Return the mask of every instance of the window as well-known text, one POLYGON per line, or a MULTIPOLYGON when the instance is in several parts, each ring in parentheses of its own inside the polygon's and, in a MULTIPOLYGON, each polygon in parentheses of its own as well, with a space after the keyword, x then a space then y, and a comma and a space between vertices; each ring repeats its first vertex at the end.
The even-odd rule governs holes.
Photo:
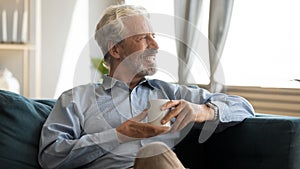
MULTIPOLYGON (((251 1, 235 1, 229 30, 221 61, 221 65, 223 69, 225 78, 225 85, 232 86, 247 86, 300 88, 300 83, 292 80, 300 78, 300 51, 298 46, 300 37, 300 23, 296 21, 300 15, 300 11, 297 9, 300 5, 300 1, 296 0, 290 0, 286 1, 280 0, 266 0, 262 1, 256 0, 251 1)), ((165 52, 164 55, 169 54, 173 61, 166 66, 172 65, 176 67, 168 70, 169 74, 160 72, 153 77, 175 82, 178 78, 177 73, 178 60, 177 62, 175 40, 166 36, 160 35, 156 37, 160 46, 160 50, 165 52)), ((174 0, 153 0, 149 1, 145 0, 126 0, 126 4, 131 4, 144 6, 151 13, 159 13, 174 16, 174 0)), ((207 28, 206 21, 201 20, 199 24, 203 26, 199 28, 207 38, 207 28)), ((162 55, 158 57, 158 65, 162 65, 171 60, 162 55)), ((205 9, 204 19, 208 19, 208 13, 209 1, 203 1, 205 9)), ((203 79, 197 79, 196 83, 208 84, 207 77, 203 79)), ((191 68, 193 70, 199 69, 199 64, 191 68)))
POLYGON ((298 88, 300 87, 300 83, 290 80, 300 78, 300 53, 299 49, 300 31, 300 23, 298 22, 300 14, 299 8, 300 4, 300 1, 296 0, 289 0, 285 1, 281 0, 253 0, 251 1, 235 1, 228 35, 221 62, 224 69, 225 77, 227 85, 274 87, 293 87, 298 88))

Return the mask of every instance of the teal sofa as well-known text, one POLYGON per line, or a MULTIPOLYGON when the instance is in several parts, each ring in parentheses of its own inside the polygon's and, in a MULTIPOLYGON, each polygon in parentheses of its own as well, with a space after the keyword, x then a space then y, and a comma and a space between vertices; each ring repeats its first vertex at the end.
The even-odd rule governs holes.
MULTIPOLYGON (((300 118, 289 117, 285 116, 257 115, 256 117, 247 119, 243 122, 211 136, 205 143, 199 144, 198 139, 201 129, 201 125, 196 124, 185 138, 176 146, 174 150, 186 167, 194 169, 276 169, 300 169, 300 118)), ((55 100, 39 100, 29 99, 17 94, 0 90, 0 169, 40 169, 37 159, 40 129, 55 103, 55 100)))

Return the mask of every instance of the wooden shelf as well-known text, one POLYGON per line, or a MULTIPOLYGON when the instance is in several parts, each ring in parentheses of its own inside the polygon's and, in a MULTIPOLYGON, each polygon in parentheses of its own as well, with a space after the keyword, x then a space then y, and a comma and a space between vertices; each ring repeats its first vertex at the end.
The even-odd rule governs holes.
MULTIPOLYGON (((3 64, 0 66, 6 67, 17 77, 20 83, 20 93, 27 97, 31 97, 38 98, 40 94, 40 70, 41 72, 40 63, 40 48, 41 36, 40 38, 41 30, 41 0, 23 0, 18 3, 14 1, 8 0, 1 0, 1 9, 6 9, 6 12, 11 14, 17 9, 20 17, 21 27, 19 23, 18 25, 18 43, 11 42, 13 38, 12 37, 12 27, 7 28, 7 41, 3 41, 1 37, 0 46, 0 60, 3 64), (27 26, 26 35, 27 36, 25 43, 20 43, 23 38, 19 32, 23 32, 23 21, 25 14, 27 15, 26 26, 27 26)), ((9 21, 7 24, 13 23, 13 15, 7 15, 7 21, 9 21)), ((2 16, 1 12, 0 14, 1 18, 2 16)))
POLYGON ((34 48, 34 46, 30 44, 12 44, 0 43, 0 50, 33 50, 34 48))

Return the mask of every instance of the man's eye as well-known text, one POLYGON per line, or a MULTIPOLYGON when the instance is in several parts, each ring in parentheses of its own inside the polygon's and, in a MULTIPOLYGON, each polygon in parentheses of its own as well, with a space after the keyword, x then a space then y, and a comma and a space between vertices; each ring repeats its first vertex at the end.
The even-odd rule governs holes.
POLYGON ((137 39, 139 41, 144 40, 142 39, 147 39, 147 35, 140 35, 142 36, 138 36, 137 39))

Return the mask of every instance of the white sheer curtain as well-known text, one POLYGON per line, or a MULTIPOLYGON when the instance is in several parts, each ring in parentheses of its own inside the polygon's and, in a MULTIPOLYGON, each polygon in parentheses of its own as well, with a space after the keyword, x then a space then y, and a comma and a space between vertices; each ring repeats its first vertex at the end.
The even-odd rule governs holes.
MULTIPOLYGON (((59 77, 56 88, 54 98, 56 98, 64 91, 73 87, 78 84, 74 84, 75 72, 77 64, 78 61, 83 48, 88 41, 89 40, 88 31, 88 1, 82 0, 78 0, 75 5, 75 7, 72 15, 72 19, 68 36, 64 50, 64 51, 59 77), (83 26, 78 26, 80 25, 85 25, 83 26)), ((88 71, 89 69, 85 70, 82 71, 88 71)))
POLYGON ((112 5, 123 3, 123 0, 107 0, 103 1, 93 0, 76 0, 74 9, 72 14, 72 19, 71 23, 68 27, 68 33, 65 45, 63 48, 64 52, 63 53, 62 60, 59 77, 56 86, 54 98, 56 98, 64 91, 79 85, 85 84, 93 82, 95 74, 92 72, 96 71, 92 69, 91 60, 90 58, 93 56, 98 56, 100 51, 98 46, 92 44, 95 44, 94 35, 95 26, 98 22, 100 18, 102 12, 107 6, 112 5), (91 8, 92 5, 95 8, 91 8))

